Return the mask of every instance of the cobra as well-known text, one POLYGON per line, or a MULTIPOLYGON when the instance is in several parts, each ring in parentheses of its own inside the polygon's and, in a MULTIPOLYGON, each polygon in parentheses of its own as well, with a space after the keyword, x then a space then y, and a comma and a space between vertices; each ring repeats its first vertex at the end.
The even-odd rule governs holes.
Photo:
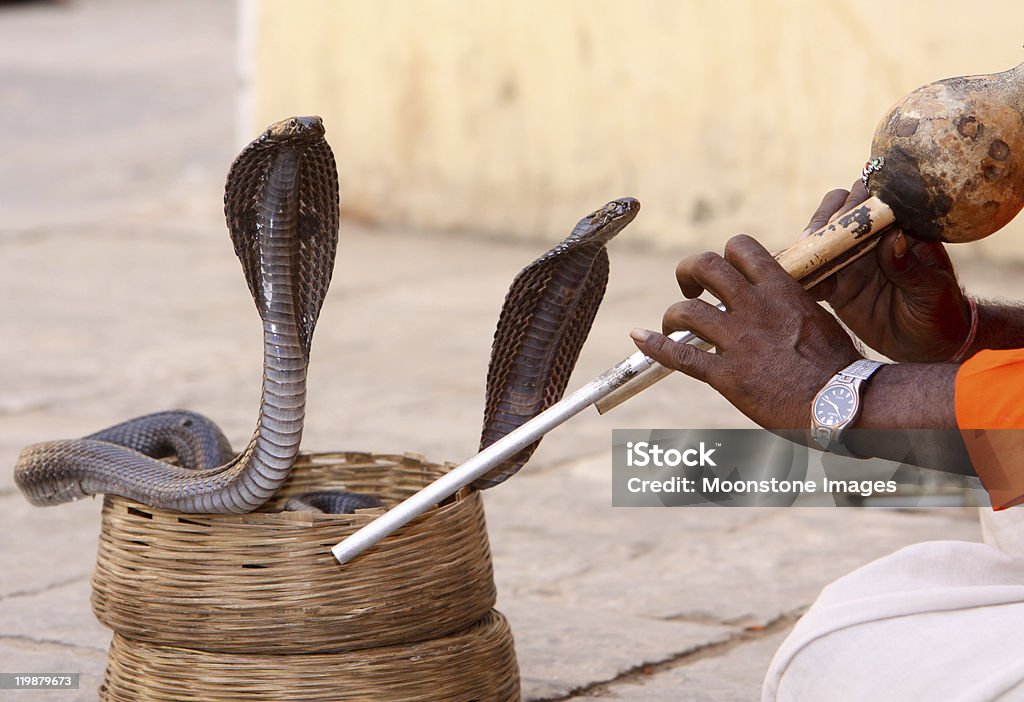
MULTIPOLYGON (((504 302, 494 336, 488 370, 484 418, 480 447, 482 451, 561 399, 602 300, 609 276, 609 260, 606 245, 632 221, 639 211, 640 204, 635 198, 620 198, 582 218, 566 238, 520 272, 511 285, 504 302)), ((503 482, 520 470, 541 442, 539 438, 474 482, 475 489, 487 489, 503 482)))
POLYGON ((149 505, 189 513, 246 513, 268 501, 289 475, 298 452, 304 422, 307 370, 313 331, 331 279, 337 244, 339 201, 336 165, 320 117, 296 117, 273 124, 241 152, 229 171, 225 191, 225 214, 233 245, 262 321, 264 342, 262 393, 256 429, 244 450, 232 456, 226 440, 213 423, 194 413, 168 412, 137 418, 85 438, 37 443, 22 450, 15 468, 15 482, 32 504, 52 505, 99 493, 118 494, 149 505), (158 459, 171 453, 179 458, 179 466, 158 459))

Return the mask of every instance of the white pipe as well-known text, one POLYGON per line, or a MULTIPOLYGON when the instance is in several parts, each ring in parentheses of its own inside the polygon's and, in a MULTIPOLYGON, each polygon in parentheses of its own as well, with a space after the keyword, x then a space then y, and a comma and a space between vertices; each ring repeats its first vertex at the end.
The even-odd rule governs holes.
MULTIPOLYGON (((343 564, 379 542, 387 536, 485 474, 508 458, 627 382, 651 366, 654 361, 637 351, 574 392, 424 488, 334 546, 332 551, 336 559, 343 564)), ((691 332, 677 332, 669 337, 686 344, 699 340, 691 332)))

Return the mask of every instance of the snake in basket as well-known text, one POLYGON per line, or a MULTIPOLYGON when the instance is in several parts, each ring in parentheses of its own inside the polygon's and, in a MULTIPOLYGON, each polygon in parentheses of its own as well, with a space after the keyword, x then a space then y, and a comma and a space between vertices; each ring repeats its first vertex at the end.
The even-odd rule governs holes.
MULTIPOLYGON (((272 124, 235 159, 227 178, 224 201, 229 232, 263 325, 264 347, 262 393, 256 431, 243 451, 236 454, 217 425, 200 414, 179 410, 143 415, 80 439, 41 442, 23 449, 15 467, 15 482, 33 505, 53 505, 100 493, 120 495, 151 506, 188 513, 246 513, 258 508, 274 496, 288 476, 298 454, 305 413, 306 375, 313 331, 332 276, 339 223, 338 176, 320 117, 296 117, 272 124)), ((583 218, 567 238, 518 274, 506 298, 492 346, 481 449, 560 399, 603 296, 608 274, 607 242, 633 219, 640 206, 635 199, 615 200, 583 218)), ((320 492, 292 497, 284 508, 340 514, 383 504, 374 496, 357 493, 320 492)), ((481 489, 499 483, 520 469, 536 447, 535 443, 482 477, 474 486, 481 489)))

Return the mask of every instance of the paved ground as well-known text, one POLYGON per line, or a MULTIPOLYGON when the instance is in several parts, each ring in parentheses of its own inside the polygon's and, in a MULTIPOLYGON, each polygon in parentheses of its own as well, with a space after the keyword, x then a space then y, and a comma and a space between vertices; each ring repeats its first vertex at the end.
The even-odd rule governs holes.
MULTIPOLYGON (((259 328, 219 213, 222 182, 237 143, 233 128, 233 9, 231 4, 110 2, 0 6, 0 104, 7 106, 0 127, 0 316, 5 328, 0 346, 0 465, 11 466, 21 446, 39 440, 77 436, 140 413, 174 407, 192 408, 218 419, 237 446, 250 433, 259 393, 259 328)), ((777 644, 824 584, 851 569, 908 543, 935 538, 977 539, 976 521, 970 511, 754 510, 627 510, 610 508, 610 432, 611 428, 750 426, 723 401, 697 383, 674 377, 606 417, 587 412, 550 436, 527 471, 486 498, 502 610, 512 619, 527 700, 728 700, 756 698, 763 673, 777 644)), ((475 448, 490 335, 508 281, 539 252, 535 247, 409 231, 378 231, 345 224, 335 282, 317 330, 305 447, 416 452, 443 459, 467 458, 475 448)), ((31 508, 16 491, 9 471, 0 471, 0 530, 4 533, 0 579, 0 671, 81 671, 83 688, 76 693, 11 695, 11 699, 93 700, 110 635, 93 620, 87 599, 98 528, 98 500, 44 510, 31 508)), ((670 276, 675 255, 643 253, 615 243, 612 284, 577 372, 577 384, 629 352, 628 327, 656 323, 673 294, 670 276)), ((965 281, 977 291, 1024 298, 1019 270, 965 262, 965 281)), ((567 230, 582 213, 565 212, 567 230)))

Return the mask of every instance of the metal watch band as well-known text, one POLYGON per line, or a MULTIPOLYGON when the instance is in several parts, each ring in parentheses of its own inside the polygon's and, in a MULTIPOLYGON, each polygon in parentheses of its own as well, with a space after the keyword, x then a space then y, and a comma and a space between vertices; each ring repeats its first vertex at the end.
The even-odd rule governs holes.
POLYGON ((853 379, 867 380, 878 368, 886 364, 882 362, 866 359, 859 359, 848 366, 834 376, 833 380, 841 379, 841 375, 853 379))

